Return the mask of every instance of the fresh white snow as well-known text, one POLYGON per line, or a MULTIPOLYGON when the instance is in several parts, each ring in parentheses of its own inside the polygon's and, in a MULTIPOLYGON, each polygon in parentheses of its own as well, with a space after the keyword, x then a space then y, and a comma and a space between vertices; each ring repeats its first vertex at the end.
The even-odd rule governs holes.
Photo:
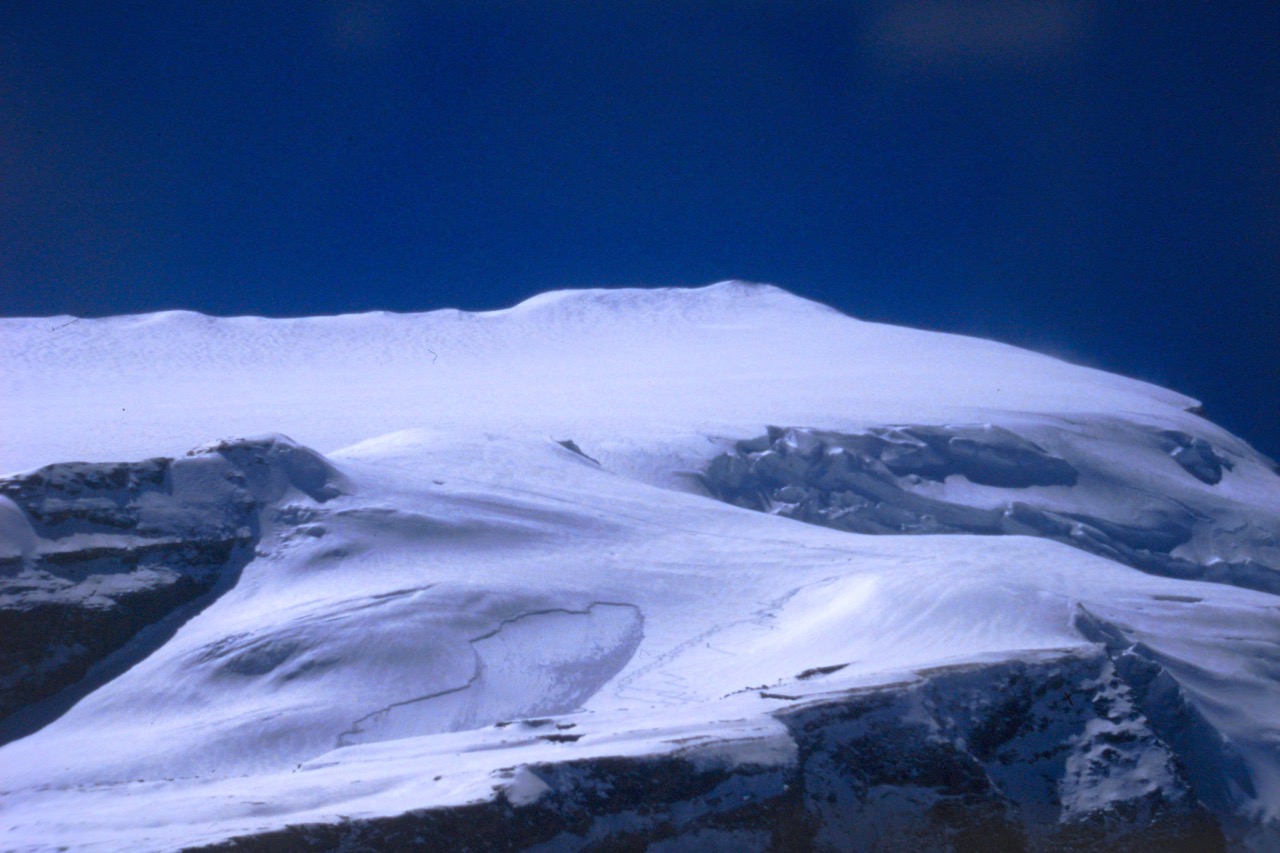
MULTIPOLYGON (((1280 820, 1280 598, 1232 586, 1156 577, 1055 542, 1018 536, 862 536, 725 505, 704 495, 693 475, 733 443, 777 424, 850 431, 894 424, 996 423, 1117 473, 1071 486, 1026 490, 1117 517, 1139 517, 1155 494, 1245 532, 1228 540, 1201 535, 1183 548, 1196 559, 1276 559, 1280 480, 1247 445, 1188 411, 1196 401, 1170 391, 991 342, 861 322, 771 287, 729 282, 705 288, 556 292, 492 313, 369 314, 304 319, 212 318, 182 311, 66 323, 70 318, 0 319, 0 472, 15 473, 62 460, 113 461, 177 455, 220 438, 278 432, 325 454, 345 494, 322 504, 293 489, 264 511, 264 535, 238 583, 152 654, 36 734, 0 748, 0 849, 160 850, 303 822, 377 815, 489 797, 500 783, 514 803, 540 796, 537 777, 497 782, 497 769, 562 758, 677 751, 690 741, 736 741, 726 760, 789 761, 794 747, 770 712, 793 700, 760 694, 812 698, 856 687, 915 680, 923 667, 1041 655, 1091 645, 1073 624, 1082 607, 1153 648, 1209 720, 1241 749, 1255 788, 1238 806, 1261 820, 1280 820), (1135 437, 1152 427, 1204 437, 1236 463, 1217 486, 1206 485, 1135 437), (546 717, 582 736, 576 743, 545 740, 548 728, 515 721, 546 717), (797 679, 806 669, 848 665, 822 678, 797 679), (559 445, 570 439, 598 464, 559 445)), ((934 491, 973 507, 999 503, 994 489, 951 477, 934 491)), ((25 554, 40 547, 0 498, 0 535, 25 554)), ((1080 785, 1081 810, 1109 793, 1080 785)))

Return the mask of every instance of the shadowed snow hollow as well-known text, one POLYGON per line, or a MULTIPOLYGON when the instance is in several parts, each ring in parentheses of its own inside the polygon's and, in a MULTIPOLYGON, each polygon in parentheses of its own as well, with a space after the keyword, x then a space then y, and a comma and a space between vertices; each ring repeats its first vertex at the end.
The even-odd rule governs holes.
POLYGON ((576 710, 629 661, 642 637, 640 612, 632 606, 596 603, 581 612, 561 610, 534 611, 510 617, 490 633, 471 640, 471 674, 458 685, 393 704, 354 722, 351 729, 338 736, 339 745, 474 728, 516 718, 566 714, 576 710))

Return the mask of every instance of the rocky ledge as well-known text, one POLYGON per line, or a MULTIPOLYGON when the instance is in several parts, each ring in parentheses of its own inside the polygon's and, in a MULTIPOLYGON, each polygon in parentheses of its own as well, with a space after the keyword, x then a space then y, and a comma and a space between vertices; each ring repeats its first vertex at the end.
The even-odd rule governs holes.
MULTIPOLYGON (((1139 485, 1125 482, 1123 470, 1097 471, 1095 458, 1066 459, 1007 429, 992 425, 922 426, 879 427, 857 435, 803 428, 769 427, 766 436, 738 442, 732 450, 713 459, 700 478, 711 495, 740 506, 852 532, 875 534, 927 534, 1028 535, 1052 539, 1156 575, 1224 583, 1280 595, 1280 570, 1253 558, 1194 560, 1178 550, 1195 538, 1240 537, 1241 524, 1233 518, 1219 524, 1176 500, 1156 497, 1139 485), (1093 483, 1104 479, 1115 501, 1116 517, 1080 512, 1068 493, 1086 478, 1093 483), (947 495, 948 478, 985 488, 976 499, 971 488, 954 498, 947 495)), ((1159 450, 1200 483, 1214 487, 1234 463, 1202 439, 1169 430, 1130 429, 1143 434, 1133 440, 1159 450)), ((1272 552, 1280 531, 1263 531, 1259 537, 1272 552)))
MULTIPOLYGON (((340 476, 322 457, 280 435, 221 442, 201 447, 178 459, 157 458, 131 463, 61 463, 0 480, 0 719, 80 682, 94 665, 126 645, 146 627, 191 614, 231 585, 251 557, 260 532, 259 509, 294 488, 321 502, 339 493, 340 476)), ((25 733, 29 724, 6 738, 25 733)))
POLYGON ((751 745, 706 739, 671 754, 638 758, 602 757, 506 769, 499 774, 492 801, 330 824, 300 825, 204 847, 200 851, 397 850, 507 851, 736 851, 1044 851, 1137 851, 1202 853, 1230 849, 1233 827, 1224 792, 1242 780, 1238 763, 1221 738, 1184 700, 1176 683, 1141 649, 1122 642, 1119 630, 1082 611, 1081 628, 1099 637, 1094 651, 922 672, 906 683, 804 699, 764 691, 783 706, 775 713, 788 740, 788 760, 751 763, 751 745), (1204 753, 1216 749, 1217 763, 1192 766, 1187 759, 1204 753))

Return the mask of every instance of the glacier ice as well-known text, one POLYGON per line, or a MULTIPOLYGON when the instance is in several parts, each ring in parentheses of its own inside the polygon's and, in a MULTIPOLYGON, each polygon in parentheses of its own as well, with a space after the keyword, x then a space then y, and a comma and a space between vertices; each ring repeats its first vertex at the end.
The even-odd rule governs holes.
POLYGON ((89 648, 111 632, 40 620, 7 636, 35 656, 10 668, 8 742, 0 747, 0 839, 12 850, 332 849, 341 845, 564 850, 625 844, 651 849, 991 849, 1273 849, 1280 840, 1280 483, 1274 464, 1194 411, 1197 402, 1175 392, 987 341, 861 322, 772 287, 729 282, 705 288, 556 292, 504 311, 296 318, 210 318, 183 312, 83 320, 52 335, 40 319, 0 318, 0 418, 0 613, 48 602, 101 620, 125 609, 129 594, 192 587, 193 598, 136 610, 107 645, 89 648))
MULTIPOLYGON (((1020 535, 1044 536, 1155 574, 1226 583, 1280 595, 1280 570, 1265 562, 1280 556, 1275 547, 1280 531, 1274 520, 1245 504, 1212 508, 1149 492, 1141 480, 1126 482, 1123 467, 1095 472, 1087 455, 1074 464, 999 426, 907 426, 880 428, 861 434, 844 434, 806 429, 770 427, 766 436, 738 442, 733 451, 714 457, 700 478, 713 495, 738 505, 858 533, 1020 535), (1194 540, 1237 539, 1233 558, 1186 559, 1179 550, 1194 540), (1083 474, 1089 481, 1106 483, 1082 513, 1076 494, 1043 487, 1075 487, 1083 474), (973 492, 963 491, 952 500, 945 484, 948 478, 1001 489, 986 489, 977 501, 973 492), (1254 514, 1264 534, 1251 540, 1238 534, 1239 517, 1254 514), (940 486, 921 489, 922 481, 932 481, 940 486)), ((1155 434, 1163 448, 1174 442, 1173 459, 1203 484, 1216 485, 1231 461, 1218 455, 1206 441, 1166 431, 1155 434)), ((1074 457, 1071 437, 1057 435, 1062 452, 1074 457)))

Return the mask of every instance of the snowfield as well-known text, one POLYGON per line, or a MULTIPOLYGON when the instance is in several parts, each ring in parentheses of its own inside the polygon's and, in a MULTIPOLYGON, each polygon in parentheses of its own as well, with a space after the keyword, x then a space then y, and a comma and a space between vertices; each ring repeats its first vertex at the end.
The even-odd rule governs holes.
POLYGON ((254 836, 288 849, 339 847, 336 835, 280 835, 288 826, 328 824, 393 850, 388 819, 426 808, 439 814, 566 815, 623 784, 633 765, 656 779, 676 762, 715 793, 663 793, 672 810, 660 832, 622 802, 607 821, 578 822, 475 849, 582 849, 630 831, 658 850, 770 849, 781 830, 728 822, 727 800, 778 803, 803 786, 806 849, 887 849, 942 797, 1007 808, 1023 849, 1071 849, 1072 831, 1129 832, 1176 850, 1180 833, 1234 849, 1280 850, 1280 481, 1273 463, 1193 411, 1196 401, 1167 390, 992 342, 862 322, 769 286, 727 282, 703 288, 548 292, 505 311, 269 319, 172 312, 71 322, 74 317, 0 319, 0 621, 30 639, 58 612, 121 632, 117 645, 96 650, 75 634, 4 646, 0 762, 0 850, 171 850, 254 836), (960 793, 924 773, 950 760, 976 776, 960 793), (873 743, 919 760, 905 776, 863 748, 873 743))

